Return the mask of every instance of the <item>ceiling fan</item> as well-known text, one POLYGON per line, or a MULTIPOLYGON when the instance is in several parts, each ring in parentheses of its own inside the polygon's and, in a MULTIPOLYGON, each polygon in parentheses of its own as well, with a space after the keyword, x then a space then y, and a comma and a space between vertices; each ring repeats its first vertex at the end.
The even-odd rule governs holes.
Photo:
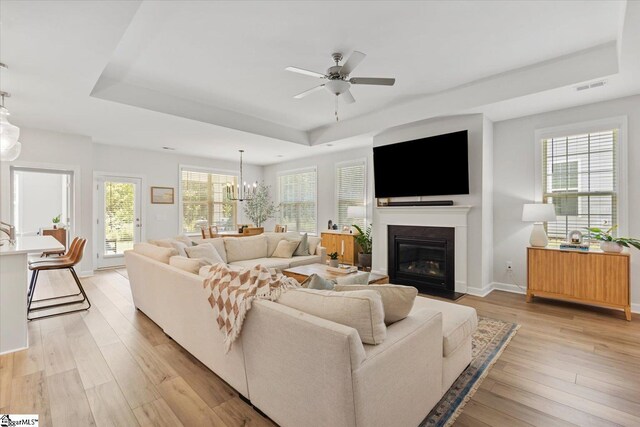
POLYGON ((348 77, 353 71, 366 56, 364 53, 355 50, 343 65, 338 65, 343 58, 342 53, 333 53, 332 55, 335 65, 327 69, 325 74, 291 66, 284 68, 288 71, 297 73, 325 80, 328 80, 321 85, 305 91, 294 96, 294 98, 299 99, 324 88, 337 97, 341 96, 346 103, 354 103, 355 99, 350 91, 350 85, 370 85, 393 86, 395 82, 395 78, 348 77))

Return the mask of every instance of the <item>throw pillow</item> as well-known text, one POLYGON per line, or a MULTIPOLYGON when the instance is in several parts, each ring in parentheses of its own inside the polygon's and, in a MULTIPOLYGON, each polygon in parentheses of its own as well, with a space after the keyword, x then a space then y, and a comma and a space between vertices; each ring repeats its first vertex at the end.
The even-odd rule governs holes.
POLYGON ((223 259, 220 256, 213 245, 209 243, 206 243, 187 248, 185 250, 189 258, 201 258, 208 262, 209 264, 224 263, 223 259))
POLYGON ((309 254, 312 255, 319 255, 315 252, 317 252, 317 247, 320 246, 321 242, 321 237, 311 236, 308 238, 309 248, 309 254))
POLYGON ((299 241, 299 243, 293 255, 296 256, 307 256, 310 254, 309 252, 308 235, 306 232, 299 241))
POLYGON ((342 276, 338 276, 336 279, 337 284, 342 285, 368 285, 369 281, 370 273, 368 272, 357 272, 355 273, 349 274, 342 276))
POLYGON ((398 285, 392 285, 388 284, 382 285, 350 285, 336 284, 335 291, 341 292, 345 291, 372 290, 378 292, 381 296, 384 309, 385 324, 389 325, 407 317, 413 306, 418 291, 415 287, 398 285))
POLYGON ((133 251, 139 254, 146 256, 155 260, 163 263, 168 264, 171 256, 178 255, 176 250, 172 248, 167 248, 156 246, 152 244, 146 243, 138 243, 134 245, 133 251))
POLYGON ((371 290, 361 290, 350 292, 338 292, 309 289, 293 289, 284 293, 278 298, 277 302, 300 311, 356 329, 362 342, 368 344, 381 344, 386 337, 386 327, 384 323, 384 310, 380 294, 371 290))
POLYGON ((177 240, 170 240, 171 247, 177 250, 179 255, 183 257, 187 257, 186 250, 187 247, 191 247, 182 242, 177 240))
POLYGON ((187 247, 196 245, 196 243, 190 238, 186 235, 180 235, 175 237, 174 236, 174 240, 184 243, 187 247))
POLYGON ((170 248, 172 248, 170 241, 170 239, 158 239, 154 240, 149 240, 148 243, 161 247, 170 248))
POLYGON ((298 246, 299 242, 295 241, 281 240, 278 244, 272 256, 272 257, 283 258, 292 258, 293 254, 298 246))
POLYGON ((228 263, 225 246, 224 242, 224 238, 208 238, 204 239, 199 239, 201 240, 198 244, 208 243, 212 244, 218 253, 225 263, 228 263))
POLYGON ((301 283, 301 286, 304 288, 320 290, 333 290, 335 285, 334 281, 326 279, 314 273, 314 274, 310 275, 306 280, 301 283))
POLYGON ((199 274, 200 268, 208 264, 208 262, 201 258, 189 258, 181 256, 172 256, 169 261, 169 265, 170 265, 193 274, 199 274))

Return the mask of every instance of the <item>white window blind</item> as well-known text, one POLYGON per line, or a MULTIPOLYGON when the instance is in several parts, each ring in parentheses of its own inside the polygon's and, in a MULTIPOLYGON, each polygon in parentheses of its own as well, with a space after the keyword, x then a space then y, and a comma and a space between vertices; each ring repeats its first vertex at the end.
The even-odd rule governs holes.
POLYGON ((287 226, 288 231, 292 231, 305 232, 315 234, 317 231, 317 211, 316 207, 317 199, 317 177, 315 169, 308 169, 299 171, 284 173, 278 176, 278 193, 280 205, 280 224, 287 226))
POLYGON ((617 161, 618 129, 604 131, 544 139, 542 143, 543 165, 543 200, 556 206, 557 221, 547 223, 547 232, 551 240, 563 241, 570 230, 579 230, 584 233, 587 227, 609 228, 617 223, 617 161))
POLYGON ((225 188, 227 184, 238 185, 236 176, 216 174, 201 171, 181 169, 181 197, 183 217, 182 222, 183 232, 191 233, 200 232, 200 224, 216 225, 220 231, 235 229, 237 213, 237 201, 227 200, 225 188))
POLYGON ((352 218, 348 216, 348 208, 351 206, 364 207, 366 203, 366 169, 364 161, 358 161, 343 164, 339 164, 336 168, 336 180, 337 210, 338 208, 337 222, 340 228, 344 226, 358 225, 364 229, 366 218, 352 218))

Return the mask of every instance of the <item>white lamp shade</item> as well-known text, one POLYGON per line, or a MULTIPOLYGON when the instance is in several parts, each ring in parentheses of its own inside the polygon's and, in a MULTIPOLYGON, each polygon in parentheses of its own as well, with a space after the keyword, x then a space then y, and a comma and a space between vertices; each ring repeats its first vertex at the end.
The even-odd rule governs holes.
POLYGON ((523 206, 522 221, 527 222, 542 222, 555 221, 556 217, 555 206, 552 204, 544 204, 540 203, 536 204, 524 204, 523 206))
POLYGON ((347 217, 352 218, 365 218, 366 216, 366 210, 365 206, 349 206, 347 209, 347 217))
POLYGON ((2 149, 1 151, 0 149, 0 160, 3 161, 12 161, 16 160, 19 156, 21 152, 21 144, 20 142, 16 142, 12 147, 6 150, 2 149))
POLYGON ((9 114, 5 107, 0 107, 0 149, 3 152, 10 149, 14 147, 18 141, 20 130, 18 127, 12 124, 8 120, 8 116, 9 114))

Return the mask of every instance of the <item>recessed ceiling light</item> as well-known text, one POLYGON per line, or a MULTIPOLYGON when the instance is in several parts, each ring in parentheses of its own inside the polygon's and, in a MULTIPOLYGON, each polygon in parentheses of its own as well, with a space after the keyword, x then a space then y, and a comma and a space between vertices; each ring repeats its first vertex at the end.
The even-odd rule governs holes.
POLYGON ((325 146, 330 147, 334 146, 332 145, 334 144, 328 144, 325 146))
POLYGON ((174 147, 164 146, 163 145, 162 149, 171 151, 175 151, 176 149, 174 147))
POLYGON ((281 154, 280 155, 279 153, 276 157, 281 158, 285 156, 281 154))

